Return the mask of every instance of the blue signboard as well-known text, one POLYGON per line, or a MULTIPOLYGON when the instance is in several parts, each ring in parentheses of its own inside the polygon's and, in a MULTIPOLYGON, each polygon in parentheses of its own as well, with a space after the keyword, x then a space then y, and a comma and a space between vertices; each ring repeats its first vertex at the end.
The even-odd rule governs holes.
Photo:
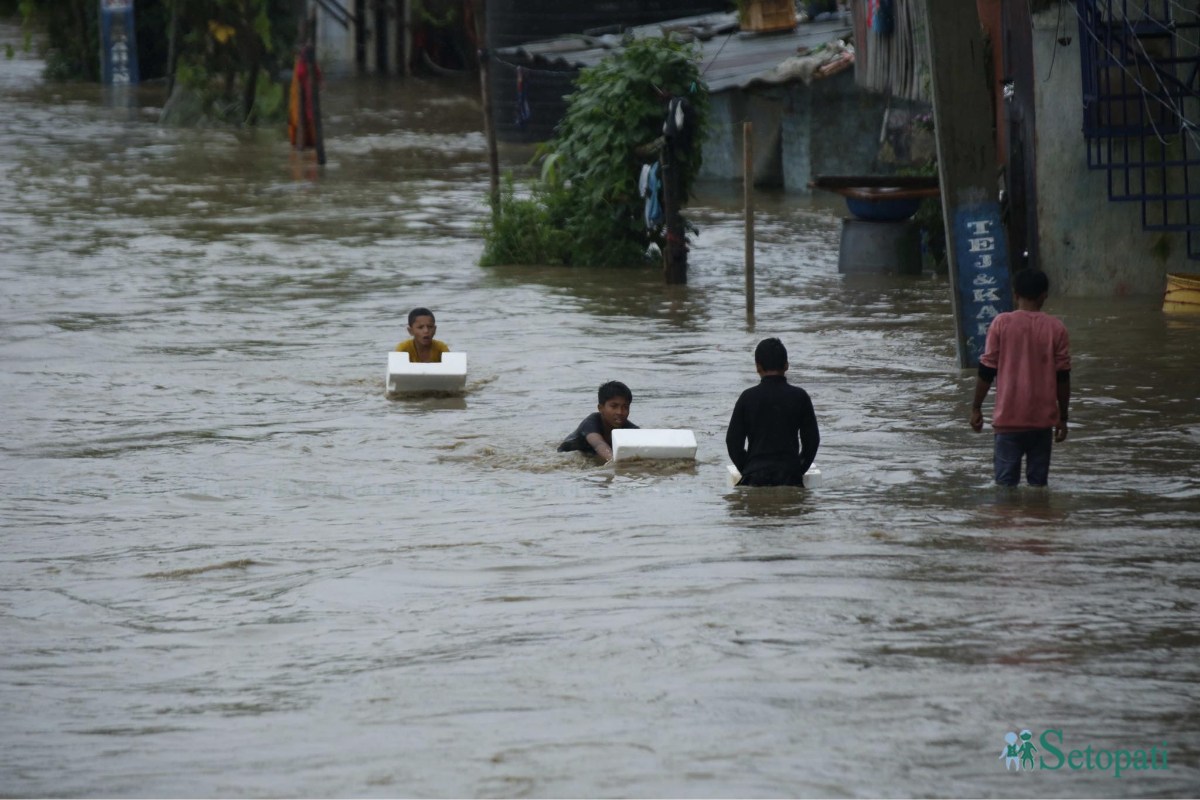
POLYGON ((100 0, 101 76, 103 83, 111 85, 134 84, 139 81, 134 19, 133 0, 100 0))
POLYGON ((962 364, 972 366, 977 365, 985 347, 987 330, 992 320, 1002 312, 1011 311, 1013 306, 1005 233, 1001 222, 998 203, 981 203, 956 208, 954 223, 956 264, 958 275, 959 342, 962 364))

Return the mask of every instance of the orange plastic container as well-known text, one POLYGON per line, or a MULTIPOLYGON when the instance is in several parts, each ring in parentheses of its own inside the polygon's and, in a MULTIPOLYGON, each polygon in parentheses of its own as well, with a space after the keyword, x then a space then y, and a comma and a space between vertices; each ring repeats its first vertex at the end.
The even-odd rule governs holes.
POLYGON ((1163 311, 1175 313, 1200 313, 1200 274, 1174 274, 1168 273, 1166 277, 1167 281, 1163 304, 1163 311))

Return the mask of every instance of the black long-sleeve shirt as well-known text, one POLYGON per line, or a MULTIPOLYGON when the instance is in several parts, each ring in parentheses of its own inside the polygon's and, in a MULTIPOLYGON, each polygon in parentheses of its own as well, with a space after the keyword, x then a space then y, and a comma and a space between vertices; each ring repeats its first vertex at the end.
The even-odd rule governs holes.
POLYGON ((726 437, 727 450, 734 464, 743 476, 742 483, 748 485, 787 484, 802 485, 803 476, 814 461, 820 442, 819 430, 810 397, 804 389, 789 384, 783 375, 766 375, 759 384, 744 391, 740 396, 732 413, 726 437))
MULTIPOLYGON (((603 423, 599 412, 593 412, 582 421, 575 431, 566 438, 557 448, 558 452, 580 451, 590 455, 596 455, 596 451, 587 440, 587 436, 594 432, 603 435, 603 423)), ((623 427, 629 429, 638 429, 638 426, 627 420, 623 427)))

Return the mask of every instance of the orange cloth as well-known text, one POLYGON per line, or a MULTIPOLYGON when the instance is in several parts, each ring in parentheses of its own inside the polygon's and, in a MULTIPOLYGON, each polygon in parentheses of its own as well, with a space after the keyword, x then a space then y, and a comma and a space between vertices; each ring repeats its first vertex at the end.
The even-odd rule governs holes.
MULTIPOLYGON (((313 86, 303 52, 297 56, 294 66, 293 77, 289 91, 288 118, 288 128, 289 140, 293 147, 314 148, 316 143, 315 120, 313 112, 313 86), (304 109, 303 142, 298 142, 300 132, 300 111, 302 104, 304 109)), ((319 66, 315 70, 317 81, 322 77, 319 66)))

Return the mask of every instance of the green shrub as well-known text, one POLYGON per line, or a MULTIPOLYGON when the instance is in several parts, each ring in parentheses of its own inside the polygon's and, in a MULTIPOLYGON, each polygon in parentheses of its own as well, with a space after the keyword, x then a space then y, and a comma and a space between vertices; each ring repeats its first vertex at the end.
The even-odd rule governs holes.
POLYGON ((489 221, 484 228, 485 247, 480 262, 484 266, 523 264, 548 265, 562 264, 567 245, 563 240, 567 234, 552 223, 545 198, 536 194, 530 197, 516 197, 513 178, 508 174, 501 192, 501 208, 505 211, 494 225, 489 221))
POLYGON ((639 265, 645 263, 649 245, 664 246, 664 232, 647 230, 642 219, 644 202, 637 185, 642 164, 658 159, 651 145, 662 135, 666 98, 684 95, 692 106, 693 118, 691 145, 677 153, 682 197, 687 197, 701 163, 701 146, 708 106, 707 91, 700 81, 695 47, 666 38, 631 41, 625 48, 580 74, 554 138, 538 149, 543 163, 542 177, 535 181, 528 199, 514 200, 511 190, 502 199, 494 221, 487 225, 484 264, 563 264, 577 266, 639 265), (549 230, 534 234, 525 229, 536 222, 549 230))

